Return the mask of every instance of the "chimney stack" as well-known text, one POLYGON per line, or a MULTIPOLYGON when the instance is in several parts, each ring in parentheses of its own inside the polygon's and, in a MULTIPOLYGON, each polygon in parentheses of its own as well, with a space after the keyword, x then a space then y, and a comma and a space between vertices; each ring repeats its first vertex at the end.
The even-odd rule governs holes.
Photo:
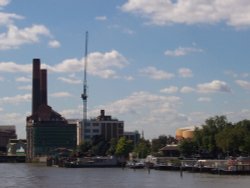
POLYGON ((33 72, 32 89, 32 115, 37 111, 40 105, 40 59, 33 59, 33 72))
POLYGON ((47 70, 45 69, 41 69, 40 74, 40 100, 41 104, 46 105, 47 105, 47 70))
POLYGON ((100 113, 100 115, 103 119, 105 116, 105 110, 101 110, 100 113))

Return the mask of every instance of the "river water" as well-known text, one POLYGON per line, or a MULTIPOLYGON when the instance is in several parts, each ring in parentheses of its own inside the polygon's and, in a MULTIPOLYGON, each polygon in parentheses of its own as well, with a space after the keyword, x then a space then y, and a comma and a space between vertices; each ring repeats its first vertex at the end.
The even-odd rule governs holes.
POLYGON ((51 167, 47 167, 43 165, 35 164, 14 164, 0 163, 0 187, 15 188, 57 188, 107 188, 145 188, 149 187, 158 188, 202 188, 250 188, 250 176, 224 176, 220 175, 204 174, 183 172, 182 177, 179 172, 175 172, 151 170, 150 173, 145 169, 136 169, 138 170, 115 168, 80 168, 76 169, 51 167))

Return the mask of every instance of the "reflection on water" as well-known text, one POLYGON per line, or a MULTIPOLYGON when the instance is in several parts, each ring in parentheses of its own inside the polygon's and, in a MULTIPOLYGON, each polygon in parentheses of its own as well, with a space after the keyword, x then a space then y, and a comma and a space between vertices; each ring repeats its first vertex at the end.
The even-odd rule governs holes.
POLYGON ((15 188, 13 187, 28 188, 41 187, 66 188, 71 187, 76 188, 80 187, 97 188, 115 187, 124 188, 156 187, 159 188, 163 187, 172 188, 178 188, 182 187, 189 188, 234 188, 238 187, 245 188, 249 188, 250 182, 250 176, 227 176, 193 173, 184 172, 182 178, 179 172, 172 172, 151 170, 149 174, 147 170, 142 169, 138 170, 114 168, 103 168, 99 169, 95 168, 86 168, 72 169, 51 167, 35 164, 0 164, 0 187, 8 187, 15 188))

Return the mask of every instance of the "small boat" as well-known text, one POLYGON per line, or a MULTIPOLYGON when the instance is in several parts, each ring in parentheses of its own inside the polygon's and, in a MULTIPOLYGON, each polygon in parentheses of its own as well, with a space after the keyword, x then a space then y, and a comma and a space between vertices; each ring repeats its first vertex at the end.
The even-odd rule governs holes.
POLYGON ((128 167, 132 169, 140 169, 145 168, 145 163, 143 162, 130 162, 127 164, 127 168, 128 167))
POLYGON ((75 161, 68 162, 64 163, 64 167, 71 168, 80 168, 95 167, 100 168, 105 167, 103 168, 112 167, 119 167, 117 159, 112 157, 92 157, 90 158, 79 158, 75 161))

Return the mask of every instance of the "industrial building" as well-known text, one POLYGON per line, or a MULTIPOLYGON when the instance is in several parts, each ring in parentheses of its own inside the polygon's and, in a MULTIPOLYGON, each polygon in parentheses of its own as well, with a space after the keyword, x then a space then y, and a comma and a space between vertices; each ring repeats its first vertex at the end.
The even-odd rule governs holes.
POLYGON ((4 125, 0 126, 0 151, 2 154, 7 152, 7 146, 9 142, 10 139, 15 139, 17 138, 16 131, 16 130, 15 126, 11 125, 4 125))
POLYGON ((82 136, 84 141, 88 141, 92 138, 97 135, 101 135, 107 141, 113 139, 111 138, 116 138, 118 139, 124 135, 124 122, 117 119, 115 119, 110 116, 105 115, 105 111, 103 110, 101 110, 99 116, 95 118, 85 121, 85 124, 83 124, 82 132, 82 136))
POLYGON ((51 107, 47 105, 47 69, 40 69, 40 59, 33 59, 33 67, 32 90, 32 114, 26 118, 27 145, 26 159, 29 162, 40 159, 38 157, 44 157, 49 156, 50 152, 60 147, 71 149, 75 149, 76 145, 76 124, 69 124, 65 118, 55 111, 51 107))

